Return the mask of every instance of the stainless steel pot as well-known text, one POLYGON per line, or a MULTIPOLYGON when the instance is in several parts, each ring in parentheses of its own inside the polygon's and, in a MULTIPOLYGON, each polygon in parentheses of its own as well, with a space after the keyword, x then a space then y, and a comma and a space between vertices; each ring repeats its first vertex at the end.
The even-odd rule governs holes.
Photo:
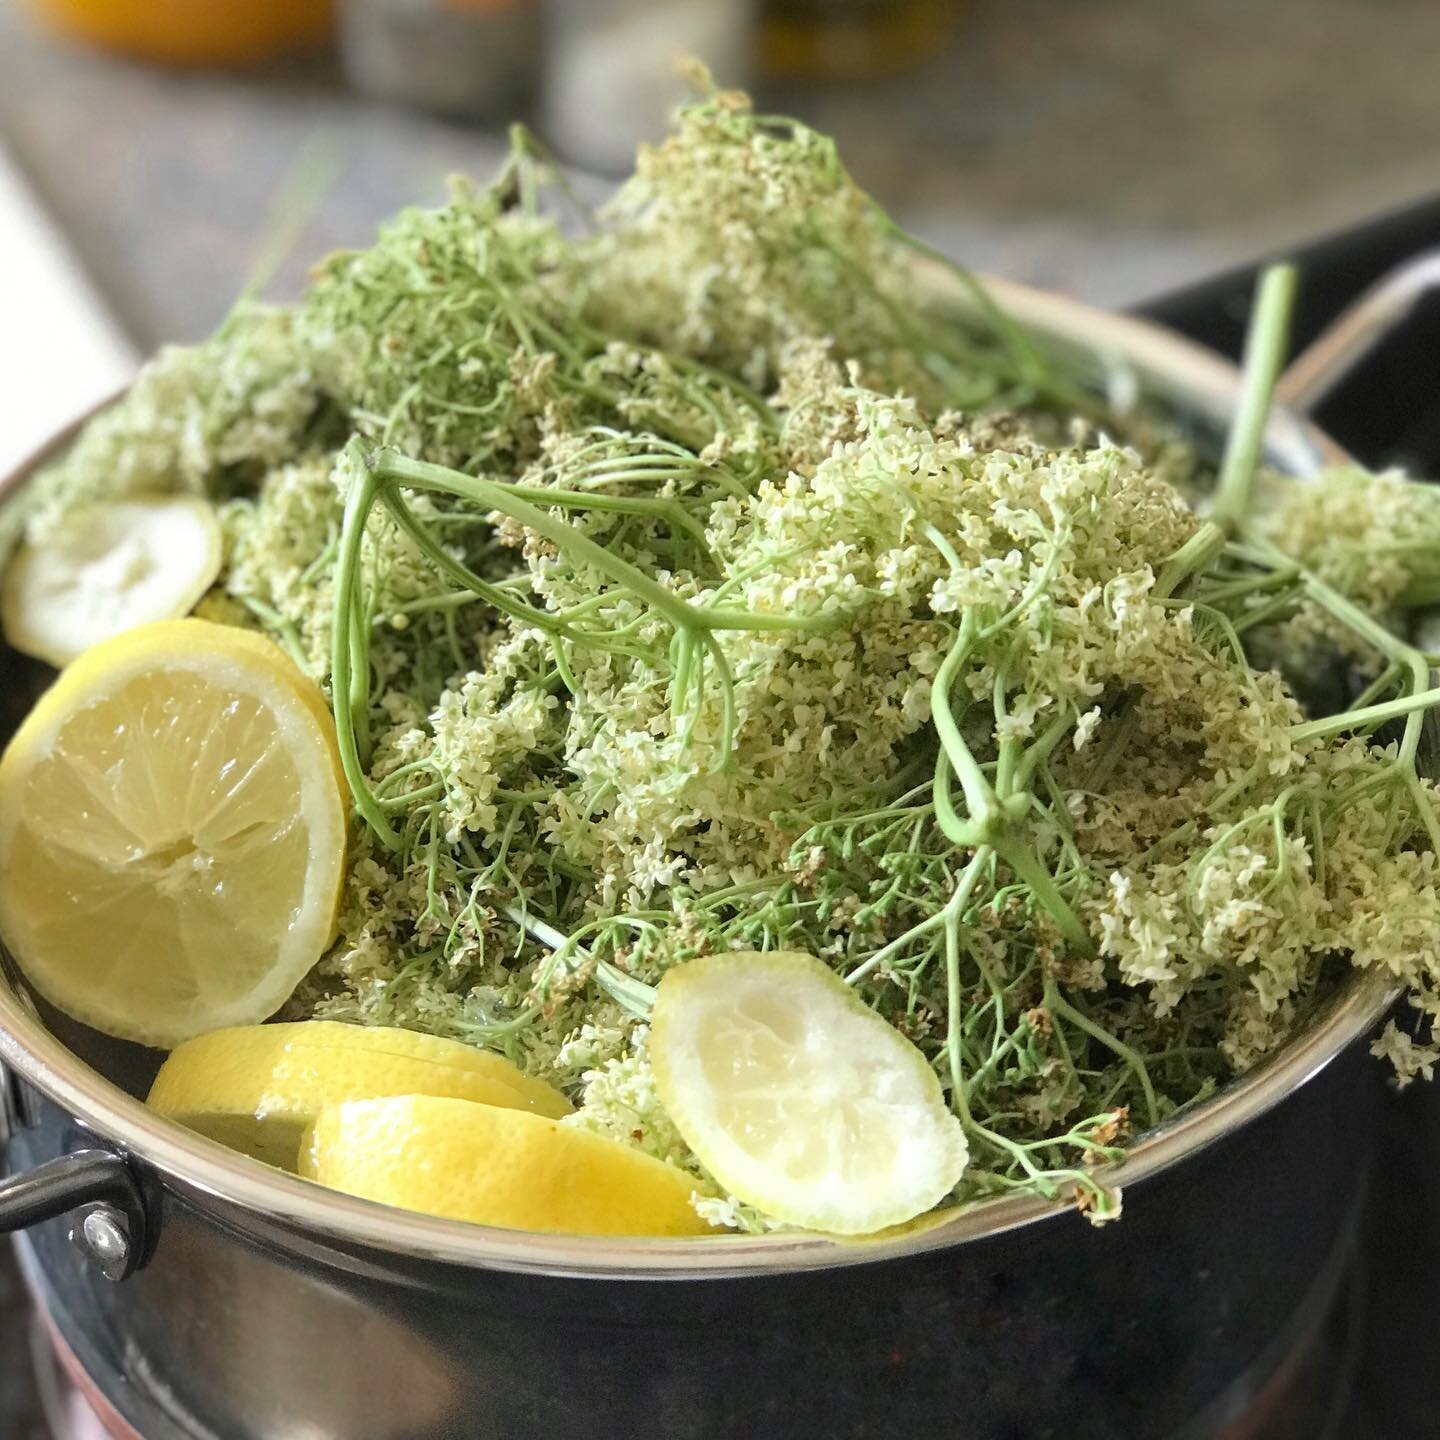
MULTIPOLYGON (((1394 998, 1381 981, 1354 980, 1331 1010, 1271 1062, 1137 1144, 1116 1177, 1126 1194, 1126 1219, 1097 1231, 1071 1210, 1030 1199, 997 1199, 906 1237, 861 1244, 794 1236, 619 1241, 490 1230, 386 1209, 274 1172, 155 1117, 141 1105, 145 1060, 39 1009, 13 974, 0 983, 0 1042, 8 1180, 0 1184, 0 1229, 29 1227, 18 1245, 27 1278, 61 1338, 119 1415, 149 1440, 482 1440, 583 1437, 872 1437, 932 1432, 981 1440, 1067 1435, 1104 1440, 1215 1434, 1248 1384, 1261 1384, 1334 1286, 1364 1189, 1376 1070, 1357 1045, 1394 998)), ((1155 326, 996 281, 993 297, 1046 344, 1083 368, 1126 372, 1213 438, 1222 432, 1237 398, 1233 366, 1155 326)), ((1271 461, 1299 475, 1344 455, 1294 410, 1279 411, 1266 437, 1271 461)), ((0 651, 0 724, 13 725, 31 701, 33 676, 17 657, 0 651)), ((20 487, 43 455, 7 482, 20 487)))

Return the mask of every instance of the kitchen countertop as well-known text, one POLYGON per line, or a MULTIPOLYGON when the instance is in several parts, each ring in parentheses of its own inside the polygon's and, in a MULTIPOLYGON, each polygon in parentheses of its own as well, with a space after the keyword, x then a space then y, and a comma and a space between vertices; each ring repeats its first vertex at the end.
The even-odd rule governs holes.
MULTIPOLYGON (((1234 262, 1434 191, 1440 97, 1432 66, 1440 50, 1440 8, 1426 0, 1089 0, 970 0, 953 41, 931 66, 901 83, 769 93, 764 101, 836 132, 853 170, 915 229, 968 263, 1117 305, 1134 302, 1234 262)), ((366 240, 378 219, 412 200, 438 197, 449 171, 489 172, 501 153, 497 135, 354 96, 326 62, 297 64, 258 76, 167 73, 54 42, 32 27, 22 6, 0 4, 0 141, 15 153, 140 348, 201 335, 217 322, 271 233, 273 199, 308 141, 327 150, 337 174, 296 250, 305 257, 366 240)), ((301 271, 298 262, 281 276, 292 287, 301 271)))

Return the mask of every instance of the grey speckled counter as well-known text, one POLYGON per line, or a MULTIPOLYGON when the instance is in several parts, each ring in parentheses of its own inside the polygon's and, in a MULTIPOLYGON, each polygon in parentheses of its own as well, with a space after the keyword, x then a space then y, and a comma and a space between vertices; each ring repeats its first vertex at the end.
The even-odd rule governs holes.
MULTIPOLYGON (((838 133, 853 169, 917 230, 972 264, 1119 304, 1194 278, 1230 261, 1428 193, 1440 184, 1439 5, 1421 0, 974 0, 950 50, 904 84, 765 97, 838 133)), ((498 137, 353 97, 323 63, 256 77, 168 74, 58 45, 37 34, 16 4, 0 4, 0 132, 68 231, 139 344, 196 336, 212 326, 247 273, 266 232, 273 196, 309 137, 332 137, 339 174, 298 248, 303 255, 364 241, 378 219, 409 200, 436 198, 447 171, 488 172, 499 154, 498 137)))

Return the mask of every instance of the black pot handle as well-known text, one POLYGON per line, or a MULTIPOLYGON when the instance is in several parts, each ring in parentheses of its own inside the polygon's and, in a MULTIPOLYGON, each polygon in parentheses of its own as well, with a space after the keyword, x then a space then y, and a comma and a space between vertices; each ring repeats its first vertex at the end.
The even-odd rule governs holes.
POLYGON ((1292 360, 1276 387, 1276 401, 1304 413, 1315 409, 1348 374, 1361 364, 1375 347, 1402 324, 1422 300, 1440 287, 1440 249, 1429 249, 1387 272, 1356 298, 1292 360))
MULTIPOLYGON (((74 1213, 70 1239, 108 1280, 127 1279, 151 1257, 158 1228, 151 1221, 146 1189, 136 1168, 118 1152, 94 1143, 41 1164, 24 1173, 0 1179, 0 1234, 9 1234, 74 1213)), ((30 1093, 0 1063, 0 1153, 12 1134, 35 1123, 30 1093)))
POLYGON ((111 1150, 95 1148, 75 1151, 42 1164, 29 1171, 0 1181, 0 1233, 13 1233, 76 1211, 71 1240, 110 1280, 123 1280, 135 1272, 146 1258, 149 1227, 142 1189, 127 1159, 111 1150))

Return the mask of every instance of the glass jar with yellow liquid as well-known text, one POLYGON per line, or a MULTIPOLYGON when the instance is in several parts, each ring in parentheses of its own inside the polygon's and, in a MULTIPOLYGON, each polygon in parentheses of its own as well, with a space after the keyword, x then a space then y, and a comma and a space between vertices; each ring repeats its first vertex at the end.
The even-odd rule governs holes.
POLYGON ((56 28, 69 35, 145 59, 167 64, 222 65, 262 62, 287 51, 315 45, 329 37, 332 25, 332 0, 30 0, 34 9, 56 28))
POLYGON ((766 75, 776 79, 865 79, 897 74, 929 59, 952 31, 959 7, 957 0, 766 0, 762 13, 761 60, 766 75))

